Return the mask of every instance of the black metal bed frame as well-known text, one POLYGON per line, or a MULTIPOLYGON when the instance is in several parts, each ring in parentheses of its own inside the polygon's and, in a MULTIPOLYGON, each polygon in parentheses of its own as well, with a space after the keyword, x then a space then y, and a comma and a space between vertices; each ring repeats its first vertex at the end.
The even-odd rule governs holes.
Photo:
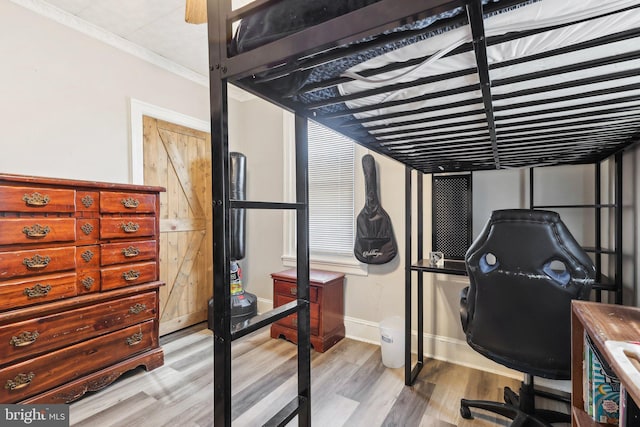
MULTIPOLYGON (((402 2, 383 0, 362 10, 355 11, 348 17, 339 17, 272 43, 267 47, 230 57, 227 48, 231 38, 231 26, 233 22, 271 4, 275 0, 259 0, 232 12, 230 1, 208 0, 208 23, 212 151, 214 222, 214 290, 214 426, 231 426, 231 345, 233 341, 293 313, 298 313, 298 394, 265 425, 284 425, 297 415, 299 426, 310 426, 310 348, 309 279, 307 157, 307 119, 314 117, 313 109, 303 108, 281 99, 275 103, 295 113, 296 157, 296 203, 274 203, 231 200, 229 196, 229 185, 227 84, 275 67, 299 67, 299 58, 337 44, 343 45, 396 27, 410 17, 414 19, 448 9, 461 2, 446 0, 417 0, 402 2), (297 300, 256 317, 232 331, 230 319, 230 263, 229 253, 230 235, 229 220, 231 208, 264 209, 289 209, 297 211, 297 300)), ((245 85, 239 85, 250 92, 273 101, 280 98, 256 91, 245 85)))
MULTIPOLYGON (((625 31, 606 37, 527 57, 490 65, 487 58, 487 46, 549 29, 487 37, 484 32, 483 9, 481 0, 383 0, 303 30, 247 52, 231 55, 228 48, 232 38, 232 23, 270 6, 280 0, 258 0, 232 11, 231 0, 207 0, 209 49, 214 230, 214 426, 231 426, 231 345, 233 341, 293 313, 298 315, 298 394, 265 425, 284 425, 296 416, 300 426, 310 426, 310 350, 307 161, 307 119, 313 119, 351 138, 368 149, 402 162, 406 167, 407 210, 405 220, 411 225, 411 177, 414 170, 418 172, 418 216, 422 217, 422 177, 424 173, 458 170, 500 169, 506 157, 510 167, 528 166, 534 160, 530 152, 520 153, 521 142, 544 156, 555 156, 566 145, 574 144, 583 157, 564 163, 594 163, 610 156, 637 140, 638 132, 623 121, 604 131, 595 150, 588 134, 560 135, 558 147, 546 147, 535 130, 522 141, 510 139, 510 129, 500 127, 500 120, 512 119, 523 125, 545 124, 546 129, 585 123, 594 114, 589 112, 566 113, 562 118, 530 118, 525 114, 514 114, 492 104, 494 100, 529 94, 541 94, 556 89, 576 87, 604 80, 615 80, 637 74, 638 70, 620 72, 500 95, 492 94, 492 87, 598 65, 593 63, 579 63, 500 80, 490 81, 489 71, 494 68, 562 54, 640 35, 640 29, 625 31), (462 6, 468 13, 456 19, 468 20, 474 40, 448 54, 474 51, 477 67, 419 80, 396 87, 368 90, 351 97, 345 96, 316 103, 304 104, 282 96, 263 83, 298 70, 309 69, 323 63, 406 35, 390 33, 381 37, 382 32, 462 6), (297 300, 256 317, 244 325, 232 330, 230 319, 229 217, 231 208, 295 210, 297 215, 297 300), (227 83, 231 83, 296 114, 296 200, 293 204, 231 200, 229 194, 228 161, 227 83), (478 102, 480 109, 456 115, 457 123, 435 126, 419 121, 404 120, 405 124, 420 123, 419 131, 438 136, 447 134, 449 128, 460 125, 473 126, 477 134, 470 138, 470 143, 459 142, 453 147, 441 142, 419 141, 418 158, 394 151, 362 130, 367 118, 340 121, 347 113, 323 111, 323 107, 350 99, 469 74, 478 74, 479 84, 421 96, 410 101, 435 99, 457 93, 470 93, 479 89, 482 98, 444 105, 449 108, 478 102), (476 160, 466 164, 438 162, 432 155, 432 151, 444 156, 461 153, 473 159, 481 159, 478 146, 488 140, 492 161, 476 160), (506 137, 505 157, 500 157, 497 142, 498 133, 506 137), (369 42, 351 44, 370 36, 380 36, 369 42), (467 118, 478 113, 485 114, 485 119, 467 118)), ((421 270, 411 265, 411 232, 409 228, 406 244, 406 330, 411 331, 411 290, 412 272, 421 270)), ((405 383, 411 384, 422 367, 422 339, 418 340, 418 365, 411 370, 410 351, 411 340, 407 339, 405 383)), ((558 98, 508 105, 509 108, 544 104, 552 101, 577 100, 596 95, 598 90, 558 98)), ((607 113, 630 113, 624 118, 639 118, 634 108, 604 101, 597 104, 607 113)), ((418 273, 418 337, 422 335, 422 274, 418 273)), ((640 51, 602 59, 599 64, 609 64, 640 57, 640 51)), ((345 79, 340 77, 307 86, 303 92, 341 83, 345 79)), ((373 75, 409 65, 401 62, 363 73, 373 75)), ((608 89, 615 92, 640 89, 640 83, 608 89)), ((517 5, 525 0, 502 0, 500 6, 517 5)), ((417 237, 422 243, 423 231, 420 223, 417 237)), ((368 130, 382 130, 385 126, 369 126, 368 130)), ((422 246, 418 244, 418 258, 423 259, 422 246)), ((639 100, 640 96, 633 95, 622 100, 639 100)), ((387 115, 402 119, 403 112, 387 115)), ((441 114, 433 119, 446 119, 449 115, 441 114)), ((553 113, 556 109, 547 106, 545 112, 553 113)), ((407 131, 396 131, 399 138, 407 131)), ((436 111, 433 106, 424 111, 436 111)), ((385 131, 377 135, 393 134, 385 131)), ((447 21, 435 25, 448 25, 447 21)))

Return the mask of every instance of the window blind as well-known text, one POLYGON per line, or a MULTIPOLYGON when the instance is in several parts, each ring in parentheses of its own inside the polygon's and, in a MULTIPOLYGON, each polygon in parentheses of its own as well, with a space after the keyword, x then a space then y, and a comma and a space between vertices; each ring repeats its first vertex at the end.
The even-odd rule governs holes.
POLYGON ((319 253, 345 255, 352 255, 354 238, 354 145, 353 141, 315 122, 309 121, 308 132, 309 186, 309 244, 311 253, 319 253))

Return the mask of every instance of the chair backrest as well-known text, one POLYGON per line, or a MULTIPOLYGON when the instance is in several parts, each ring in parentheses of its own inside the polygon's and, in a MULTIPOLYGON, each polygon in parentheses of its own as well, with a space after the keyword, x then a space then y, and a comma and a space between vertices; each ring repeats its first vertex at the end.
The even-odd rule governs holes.
POLYGON ((469 345, 485 356, 510 368, 545 378, 570 379, 571 331, 571 299, 587 299, 595 276, 595 268, 590 258, 575 240, 556 212, 518 209, 494 211, 484 229, 468 250, 465 258, 470 281, 466 300, 467 322, 463 325, 469 345))

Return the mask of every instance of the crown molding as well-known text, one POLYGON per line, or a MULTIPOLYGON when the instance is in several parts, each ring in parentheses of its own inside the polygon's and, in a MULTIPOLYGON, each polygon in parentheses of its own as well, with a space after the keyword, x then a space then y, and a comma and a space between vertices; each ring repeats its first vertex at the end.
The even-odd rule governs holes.
MULTIPOLYGON (((183 78, 207 88, 209 87, 209 77, 196 72, 153 52, 148 49, 127 40, 91 23, 41 0, 9 0, 13 3, 100 41, 117 49, 132 55, 183 78)), ((231 98, 243 102, 256 97, 231 85, 228 85, 228 93, 231 98)))

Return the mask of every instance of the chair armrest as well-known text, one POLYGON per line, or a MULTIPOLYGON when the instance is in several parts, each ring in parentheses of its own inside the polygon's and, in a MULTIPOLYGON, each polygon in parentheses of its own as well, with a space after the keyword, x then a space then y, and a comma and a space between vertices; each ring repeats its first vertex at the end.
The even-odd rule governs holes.
POLYGON ((461 290, 460 297, 460 314, 463 331, 467 331, 468 317, 468 304, 467 297, 469 290, 468 286, 461 290))

